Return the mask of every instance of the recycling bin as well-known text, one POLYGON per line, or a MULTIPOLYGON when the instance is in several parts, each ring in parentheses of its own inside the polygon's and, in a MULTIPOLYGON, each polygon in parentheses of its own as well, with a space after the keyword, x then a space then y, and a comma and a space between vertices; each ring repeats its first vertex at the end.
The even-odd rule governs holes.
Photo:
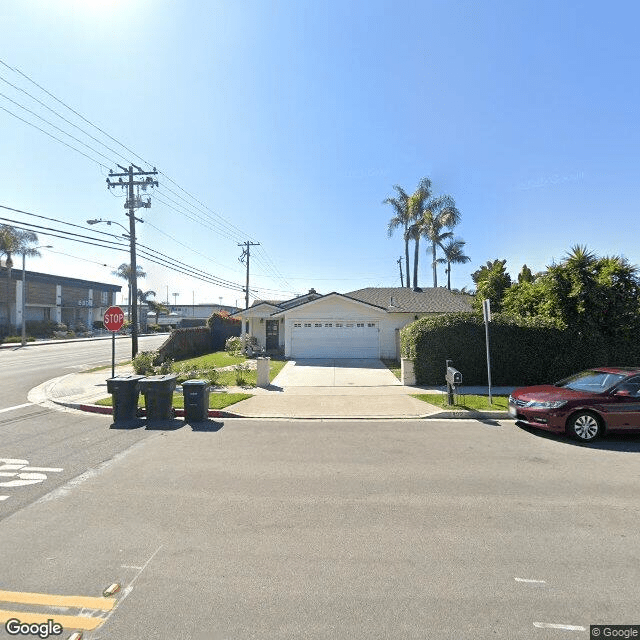
POLYGON ((176 387, 177 381, 177 375, 166 374, 144 377, 138 382, 140 391, 145 397, 146 416, 148 421, 163 421, 170 420, 174 417, 174 412, 172 407, 173 393, 176 387))
POLYGON ((114 423, 133 421, 136 417, 138 405, 139 391, 139 381, 145 377, 141 375, 127 375, 125 376, 117 376, 106 380, 107 384, 107 390, 112 396, 113 415, 114 423))
POLYGON ((208 380, 195 379, 183 381, 182 385, 184 400, 184 417, 186 422, 195 422, 206 421, 208 418, 210 387, 208 380))

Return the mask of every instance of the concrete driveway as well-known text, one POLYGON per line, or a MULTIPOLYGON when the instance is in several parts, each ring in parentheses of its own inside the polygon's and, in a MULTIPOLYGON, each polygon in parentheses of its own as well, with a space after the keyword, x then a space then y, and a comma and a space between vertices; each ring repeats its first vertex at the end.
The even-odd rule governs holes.
POLYGON ((402 385, 392 372, 378 359, 301 359, 296 361, 289 361, 267 390, 256 390, 256 395, 232 406, 231 410, 245 417, 304 418, 418 418, 437 410, 433 407, 410 396, 416 390, 402 385))
POLYGON ((330 359, 303 359, 289 361, 274 380, 272 385, 286 389, 292 387, 357 387, 400 386, 400 382, 390 370, 378 359, 330 359))

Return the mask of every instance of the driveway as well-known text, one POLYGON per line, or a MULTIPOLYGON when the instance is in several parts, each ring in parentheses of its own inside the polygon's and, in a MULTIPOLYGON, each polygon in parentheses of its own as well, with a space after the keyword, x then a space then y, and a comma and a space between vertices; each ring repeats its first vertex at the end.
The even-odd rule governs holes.
POLYGON ((257 390, 253 397, 232 406, 231 410, 245 417, 317 418, 417 418, 433 412, 435 408, 410 396, 415 390, 402 385, 392 372, 378 359, 300 359, 296 361, 289 361, 274 380, 268 390, 257 390))
POLYGON ((400 382, 390 370, 378 359, 330 359, 303 359, 289 361, 274 380, 272 385, 286 389, 292 387, 358 387, 401 386, 400 382))

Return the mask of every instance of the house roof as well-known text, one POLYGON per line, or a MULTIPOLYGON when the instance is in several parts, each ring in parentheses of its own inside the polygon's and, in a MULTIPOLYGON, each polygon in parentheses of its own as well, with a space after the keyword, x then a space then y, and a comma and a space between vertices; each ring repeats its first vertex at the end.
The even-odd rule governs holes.
POLYGON ((388 312, 433 313, 458 312, 468 312, 472 310, 470 296, 450 291, 444 288, 427 288, 415 290, 404 287, 382 288, 370 287, 346 293, 345 296, 357 300, 385 308, 388 312))

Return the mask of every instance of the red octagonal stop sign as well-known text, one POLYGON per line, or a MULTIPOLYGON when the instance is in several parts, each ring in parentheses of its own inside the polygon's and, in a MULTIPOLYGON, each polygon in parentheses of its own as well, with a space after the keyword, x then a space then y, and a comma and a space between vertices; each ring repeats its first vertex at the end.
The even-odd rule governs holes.
POLYGON ((124 313, 120 307, 116 306, 110 306, 106 311, 104 315, 103 323, 106 329, 113 332, 117 331, 121 329, 124 323, 124 313))

